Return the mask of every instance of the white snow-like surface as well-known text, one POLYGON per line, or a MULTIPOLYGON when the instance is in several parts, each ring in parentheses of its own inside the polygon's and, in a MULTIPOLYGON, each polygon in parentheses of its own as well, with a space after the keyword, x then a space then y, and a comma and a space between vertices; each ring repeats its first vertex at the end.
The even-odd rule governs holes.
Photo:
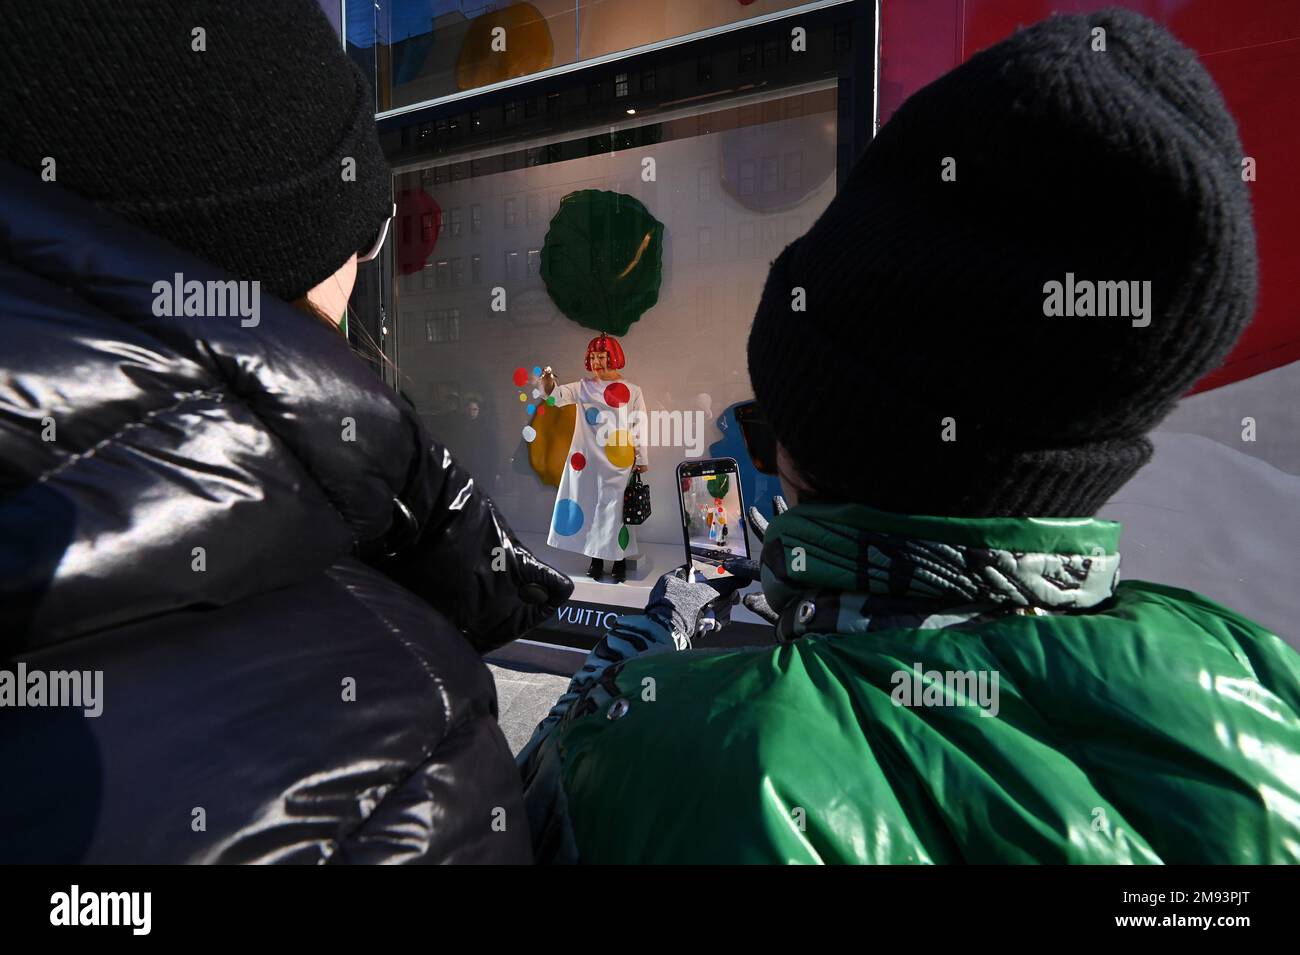
POLYGON ((1254 456, 1203 435, 1163 431, 1152 434, 1156 450, 1151 462, 1103 508, 1098 516, 1125 524, 1120 544, 1122 579, 1141 579, 1194 590, 1249 617, 1273 631, 1295 649, 1300 648, 1300 479, 1254 456))

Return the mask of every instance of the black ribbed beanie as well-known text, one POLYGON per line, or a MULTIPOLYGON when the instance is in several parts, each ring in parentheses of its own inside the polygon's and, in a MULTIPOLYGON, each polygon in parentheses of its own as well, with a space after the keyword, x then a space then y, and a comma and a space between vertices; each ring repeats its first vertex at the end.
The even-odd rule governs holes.
POLYGON ((987 49, 912 96, 880 131, 818 222, 773 263, 749 340, 749 370, 757 398, 794 462, 823 498, 862 502, 891 512, 963 516, 1090 516, 1150 458, 1149 432, 1199 377, 1223 359, 1253 313, 1258 272, 1249 198, 1241 176, 1243 150, 1222 98, 1196 56, 1149 19, 1120 9, 1084 15, 1052 17, 987 49), (1067 272, 1076 282, 1151 282, 1149 325, 1135 317, 1046 316, 1047 282, 1067 283, 1067 272), (793 309, 802 288, 805 312, 793 309))
POLYGON ((39 173, 47 156, 55 161, 56 183, 246 280, 259 280, 265 289, 288 301, 303 296, 372 240, 391 209, 391 178, 375 132, 373 96, 360 70, 346 58, 338 38, 315 0, 207 0, 203 3, 151 0, 107 4, 93 0, 41 0, 5 16, 0 78, 0 156, 39 173), (355 160, 355 182, 345 178, 344 159, 355 160))

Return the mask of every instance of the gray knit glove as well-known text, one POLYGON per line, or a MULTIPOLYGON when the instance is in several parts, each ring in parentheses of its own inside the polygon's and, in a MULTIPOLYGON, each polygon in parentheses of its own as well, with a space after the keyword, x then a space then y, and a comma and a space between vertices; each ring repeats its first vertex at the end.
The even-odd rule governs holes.
POLYGON ((689 649, 696 637, 720 628, 729 620, 731 607, 735 602, 735 594, 749 582, 732 577, 706 583, 688 579, 690 570, 687 566, 668 573, 660 578, 651 592, 645 611, 646 616, 670 630, 677 649, 689 649))

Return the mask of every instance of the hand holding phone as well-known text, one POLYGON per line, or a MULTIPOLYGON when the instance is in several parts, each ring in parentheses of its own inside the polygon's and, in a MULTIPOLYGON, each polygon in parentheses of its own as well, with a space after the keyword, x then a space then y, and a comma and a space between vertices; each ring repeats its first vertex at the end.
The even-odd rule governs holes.
POLYGON ((730 576, 723 564, 730 559, 749 557, 745 510, 740 484, 738 464, 732 457, 682 462, 677 469, 680 504, 687 563, 706 580, 722 579, 730 576))
POLYGON ((746 585, 746 581, 728 575, 720 579, 700 580, 701 575, 688 564, 662 576, 652 591, 646 607, 646 615, 658 621, 672 632, 677 649, 688 649, 696 637, 720 629, 729 620, 731 607, 736 603, 738 591, 746 585))

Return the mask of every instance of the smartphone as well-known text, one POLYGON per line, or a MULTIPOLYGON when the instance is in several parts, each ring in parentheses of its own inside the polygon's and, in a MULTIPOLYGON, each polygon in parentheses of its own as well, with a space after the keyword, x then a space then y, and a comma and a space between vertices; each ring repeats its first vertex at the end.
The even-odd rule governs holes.
POLYGON ((687 560, 697 579, 716 579, 728 576, 721 563, 734 558, 750 557, 746 517, 737 462, 730 457, 693 461, 683 461, 677 468, 679 495, 687 560))

